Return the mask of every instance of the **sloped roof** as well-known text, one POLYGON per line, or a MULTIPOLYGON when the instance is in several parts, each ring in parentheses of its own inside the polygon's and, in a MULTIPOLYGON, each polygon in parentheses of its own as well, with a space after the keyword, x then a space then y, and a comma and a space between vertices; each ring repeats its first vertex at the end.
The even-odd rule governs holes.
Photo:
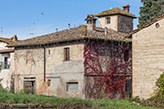
POLYGON ((67 41, 83 39, 87 39, 87 38, 91 39, 95 39, 112 40, 121 41, 126 40, 131 41, 131 39, 124 39, 127 34, 128 33, 117 32, 113 30, 109 29, 107 30, 107 34, 106 36, 103 28, 95 28, 95 30, 93 31, 88 31, 86 34, 86 26, 82 25, 81 26, 73 28, 72 27, 69 31, 68 29, 61 31, 53 33, 40 36, 24 40, 15 42, 13 43, 8 44, 7 46, 19 46, 34 45, 47 44, 51 43, 67 41))
POLYGON ((143 29, 150 26, 156 22, 164 18, 164 14, 162 15, 161 16, 156 18, 148 23, 142 26, 141 27, 134 30, 129 33, 126 37, 127 38, 131 36, 133 34, 134 34, 143 29))
POLYGON ((0 41, 8 43, 11 43, 15 41, 19 41, 16 35, 14 35, 14 36, 10 38, 6 38, 0 37, 0 41))
POLYGON ((10 38, 6 38, 0 37, 0 41, 7 42, 5 43, 9 43, 13 42, 10 38))
POLYGON ((87 16, 85 20, 91 19, 96 20, 97 20, 96 16, 95 18, 94 15, 90 14, 88 15, 87 16))
POLYGON ((127 16, 134 18, 138 18, 136 16, 128 12, 126 12, 122 10, 117 7, 114 8, 110 10, 107 10, 97 14, 94 15, 98 17, 104 16, 111 15, 119 14, 127 16))

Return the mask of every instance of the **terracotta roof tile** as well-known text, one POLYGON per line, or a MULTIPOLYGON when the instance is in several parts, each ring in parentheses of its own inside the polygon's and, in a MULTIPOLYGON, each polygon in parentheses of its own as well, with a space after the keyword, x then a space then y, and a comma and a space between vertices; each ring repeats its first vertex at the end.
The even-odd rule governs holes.
POLYGON ((97 14, 95 16, 99 17, 102 16, 111 15, 120 14, 128 16, 134 18, 138 18, 136 16, 128 12, 126 12, 122 10, 117 7, 114 8, 110 10, 107 10, 97 14))
POLYGON ((10 40, 12 39, 0 37, 0 41, 7 42, 5 43, 10 43, 14 41, 10 40))
POLYGON ((7 46, 16 46, 33 45, 45 44, 52 43, 66 41, 82 39, 88 38, 92 39, 96 39, 111 40, 116 40, 121 41, 126 40, 131 41, 131 39, 124 39, 127 34, 128 33, 117 32, 113 30, 109 29, 107 30, 107 34, 106 36, 103 28, 95 28, 95 30, 93 31, 87 31, 87 34, 86 31, 86 26, 82 25, 78 27, 72 28, 69 30, 68 29, 66 30, 61 31, 53 33, 40 36, 24 40, 15 42, 13 43, 8 44, 7 46))

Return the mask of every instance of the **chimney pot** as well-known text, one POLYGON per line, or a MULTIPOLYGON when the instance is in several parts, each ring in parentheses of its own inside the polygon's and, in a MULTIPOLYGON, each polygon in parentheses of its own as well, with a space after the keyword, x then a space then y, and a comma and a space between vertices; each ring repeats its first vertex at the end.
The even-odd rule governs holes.
POLYGON ((127 12, 129 12, 130 8, 129 10, 130 5, 128 4, 122 6, 124 11, 127 12))
POLYGON ((68 23, 68 30, 70 30, 70 23, 68 23))
POLYGON ((90 15, 89 14, 85 20, 87 23, 87 31, 93 31, 95 29, 96 23, 97 18, 93 17, 95 16, 91 14, 90 15))

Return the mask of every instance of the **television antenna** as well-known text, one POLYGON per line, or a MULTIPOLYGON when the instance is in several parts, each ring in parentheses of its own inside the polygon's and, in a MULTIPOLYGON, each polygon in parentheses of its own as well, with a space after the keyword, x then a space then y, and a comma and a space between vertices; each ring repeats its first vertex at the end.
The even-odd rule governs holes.
POLYGON ((0 27, 1 29, 0 33, 1 31, 1 38, 3 34, 3 26, 0 27))
POLYGON ((30 35, 34 36, 34 28, 32 28, 30 29, 27 30, 32 32, 29 32, 29 36, 30 35))

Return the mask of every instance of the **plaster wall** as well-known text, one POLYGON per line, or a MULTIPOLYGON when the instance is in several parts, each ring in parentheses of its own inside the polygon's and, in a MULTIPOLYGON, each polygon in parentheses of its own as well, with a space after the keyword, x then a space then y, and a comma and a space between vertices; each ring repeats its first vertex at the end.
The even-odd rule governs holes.
POLYGON ((10 57, 10 68, 8 69, 1 69, 0 74, 0 79, 2 79, 1 83, 3 87, 3 88, 7 88, 8 90, 13 89, 13 85, 14 81, 13 81, 14 67, 14 53, 10 53, 8 54, 10 57))
POLYGON ((0 42, 0 49, 5 49, 9 47, 4 47, 8 44, 4 42, 0 42))
POLYGON ((36 93, 38 94, 51 95, 61 97, 75 97, 84 98, 83 89, 83 82, 84 68, 83 61, 84 63, 83 54, 84 45, 79 43, 80 44, 71 44, 63 45, 52 47, 46 47, 46 82, 44 82, 44 57, 44 52, 43 48, 31 49, 27 49, 15 50, 15 90, 17 91, 21 89, 23 89, 23 81, 25 81, 24 77, 36 77, 36 93), (78 91, 67 91, 67 82, 78 82, 78 91), (68 61, 64 61, 64 48, 68 48, 69 46, 70 52, 70 60, 68 61), (32 61, 27 61, 27 60, 30 56, 32 57, 32 61), (48 81, 50 81, 50 85, 48 85, 48 81), (28 53, 32 53, 31 55, 28 53))
MULTIPOLYGON (((36 77, 36 81, 40 79, 37 78, 45 79, 43 78, 44 70, 44 49, 42 48, 38 48, 36 49, 26 49, 16 50, 14 51, 15 55, 15 69, 14 80, 15 78, 14 84, 14 88, 16 92, 19 91, 24 88, 24 77, 36 77)), ((38 82, 40 81, 36 82, 37 85, 35 86, 40 86, 37 84, 43 84, 43 81, 38 82)), ((38 90, 38 87, 37 88, 38 90)))
POLYGON ((132 89, 133 93, 133 97, 138 96, 141 98, 146 98, 144 99, 150 98, 153 94, 155 88, 156 90, 155 83, 156 81, 159 77, 164 71, 164 61, 163 63, 164 57, 164 36, 164 31, 163 33, 164 27, 164 19, 158 21, 150 26, 141 30, 133 35, 132 38, 133 42, 132 47, 132 53, 133 65, 132 63, 133 69, 133 87, 132 89), (155 25, 158 23, 160 25, 157 29, 155 25))
POLYGON ((116 31, 128 33, 133 30, 133 18, 121 15, 114 15, 110 16, 101 17, 98 19, 98 23, 99 27, 103 28, 108 27, 106 28, 112 29, 116 31), (107 17, 111 17, 109 18, 111 19, 109 24, 106 23, 106 19, 107 17))
POLYGON ((109 16, 110 18, 110 24, 108 24, 106 23, 106 19, 108 16, 103 17, 99 17, 98 20, 98 26, 101 28, 105 28, 106 27, 110 29, 112 29, 116 31, 118 30, 118 25, 117 27, 118 23, 118 15, 112 15, 114 16, 109 16))

